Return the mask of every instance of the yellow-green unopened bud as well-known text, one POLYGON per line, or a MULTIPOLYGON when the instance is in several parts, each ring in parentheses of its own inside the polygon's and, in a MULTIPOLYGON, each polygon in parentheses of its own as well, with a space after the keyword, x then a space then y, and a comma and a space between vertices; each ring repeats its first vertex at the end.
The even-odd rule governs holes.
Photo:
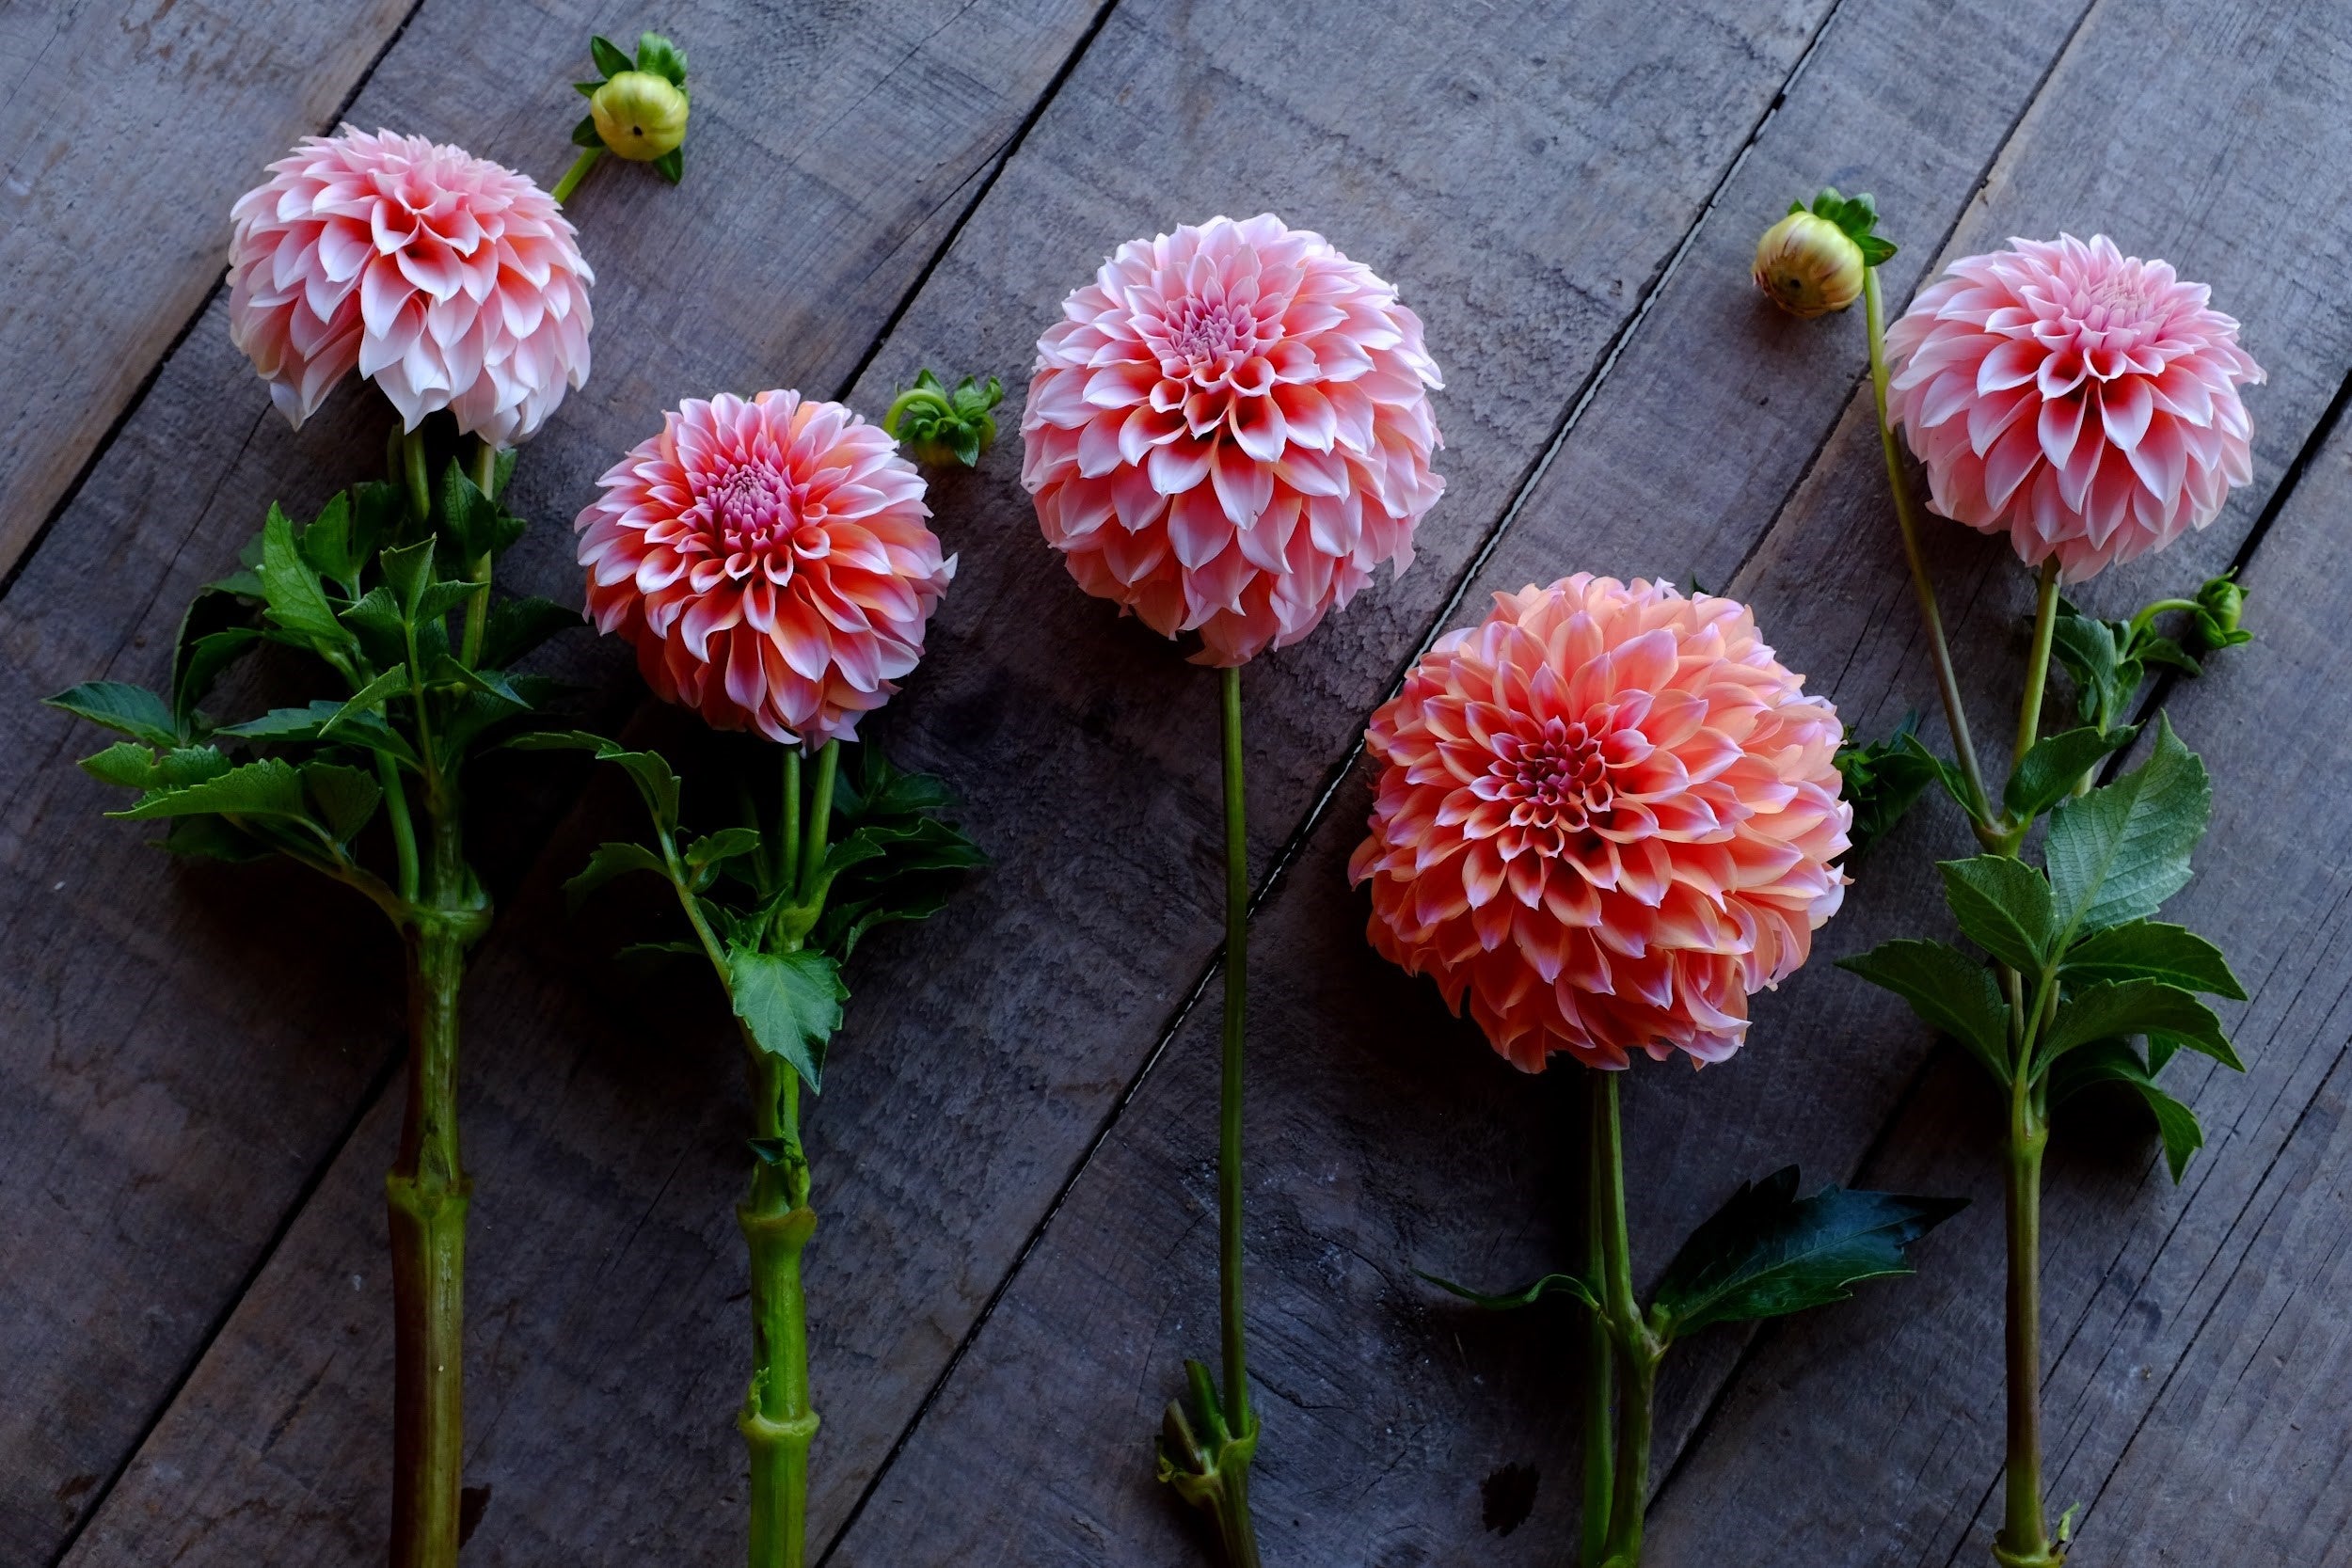
POLYGON ((1804 211, 1790 214, 1764 232, 1755 254, 1754 276, 1756 284, 1783 309, 1796 316, 1808 319, 1847 309, 1862 293, 1867 263, 1859 245, 1834 222, 1804 211))
POLYGON ((689 113, 688 94, 665 77, 649 71, 626 70, 612 76, 591 96, 590 108, 597 132, 607 149, 626 160, 646 162, 658 159, 680 147, 685 136, 689 113))

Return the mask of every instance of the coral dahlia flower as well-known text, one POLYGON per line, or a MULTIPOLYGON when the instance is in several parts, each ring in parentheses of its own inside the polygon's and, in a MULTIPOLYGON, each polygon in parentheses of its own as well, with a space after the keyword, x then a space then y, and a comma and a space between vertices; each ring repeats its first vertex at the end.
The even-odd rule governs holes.
POLYGON ((688 402, 597 482, 604 492, 575 522, 591 617, 633 644, 643 674, 659 696, 695 709, 718 729, 754 728, 778 742, 811 747, 853 736, 859 715, 881 705, 922 656, 924 628, 956 567, 928 526, 924 481, 888 436, 841 404, 772 389, 748 401, 729 395, 688 402))
POLYGON ((1409 973, 1432 974, 1457 1015, 1465 1003, 1498 1052, 1529 1072, 1563 1050, 1592 1068, 1622 1069, 1636 1050, 1662 1061, 1677 1047, 1700 1062, 1724 1059, 1742 1043, 1749 994, 1790 974, 1807 958, 1811 932, 1840 907, 1845 879, 1832 862, 1847 849, 1851 815, 1833 759, 1842 733, 1835 709, 1777 661, 1741 603, 1656 584, 1580 575, 1497 598, 1486 622, 1444 636, 1409 673, 1402 692, 1374 713, 1366 739, 1381 768, 1370 835, 1351 859, 1350 880, 1372 883, 1372 945, 1409 973))
POLYGON ((2208 287, 2182 282, 2168 262, 2126 257, 2103 234, 2086 243, 2065 234, 2055 242, 2011 241, 2014 249, 1963 259, 1923 293, 1885 337, 1892 368, 1889 412, 1927 467, 1934 510, 1985 532, 2005 532, 2029 566, 2056 558, 2063 580, 2078 581, 2210 524, 2232 487, 2251 481, 2250 426, 2239 388, 2265 380, 2265 372, 2237 343, 2238 322, 2210 308, 2208 287))
POLYGON ((527 439, 590 371, 590 269, 579 250, 575 230, 548 196, 528 178, 455 147, 345 126, 331 137, 308 137, 234 206, 230 276, 231 340, 269 382, 276 404, 297 428, 353 368, 382 389, 412 432, 430 412, 448 407, 465 432, 501 448, 527 439))
POLYGON ((1023 417, 1024 472, 1045 535, 1087 592, 1113 600, 1165 635, 1200 631, 1200 661, 1228 667, 1300 640, 1387 562, 1409 564, 1412 530, 1443 490, 1429 458, 1440 442, 1426 393, 1442 384, 1416 316, 1399 303, 1394 288, 1322 239, 1265 214, 1238 223, 1224 216, 1122 245, 1063 306, 1065 318, 1042 336, 1023 417))

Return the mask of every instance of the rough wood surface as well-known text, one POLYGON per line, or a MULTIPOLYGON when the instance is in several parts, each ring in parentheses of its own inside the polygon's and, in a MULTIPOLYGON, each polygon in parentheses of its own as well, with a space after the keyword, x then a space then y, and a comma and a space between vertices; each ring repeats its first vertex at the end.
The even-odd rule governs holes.
POLYGON ((227 7, 175 6, 167 0, 100 0, 96 3, 0 8, 0 576, 15 562, 153 367, 224 274, 230 201, 299 135, 323 130, 406 15, 414 0, 367 0, 343 6, 280 0, 227 7))
MULTIPOLYGON (((381 420, 348 388, 296 437, 229 344, 217 301, 163 372, 0 606, 8 682, 0 698, 0 926, 10 963, 0 995, 0 1273, 10 1282, 0 1320, 0 1563, 48 1563, 89 1511, 272 1246, 283 1220, 344 1138, 400 1041, 398 953, 372 913, 290 874, 189 870, 143 846, 151 832, 98 817, 121 801, 71 766, 101 740, 36 699, 85 677, 159 678, 181 608, 196 584, 221 574, 273 496, 299 512, 381 460, 381 420)), ((831 389, 846 383, 1092 16, 1090 5, 1043 0, 961 22, 949 4, 674 7, 665 21, 691 42, 696 67, 692 174, 679 190, 618 164, 598 170, 572 205, 597 269, 597 373, 525 457, 516 493, 542 523, 515 563, 528 588, 576 597, 565 527, 594 475, 680 395, 787 382, 831 389), (730 265, 706 276, 695 259, 718 254, 730 265)), ((353 117, 454 140, 551 180, 563 165, 587 31, 634 27, 636 11, 428 0, 355 104, 353 117)), ((481 835, 481 853, 503 893, 544 837, 548 800, 481 835)), ((382 1420, 352 1460, 356 1490, 381 1511, 382 1420)), ((366 1312, 388 1319, 384 1282, 373 1253, 366 1312)), ((253 178, 259 151, 236 154, 224 180, 253 178)), ((353 25, 347 8, 317 7, 316 25, 353 25)), ((379 1385, 389 1363, 379 1354, 352 1381, 379 1385)), ((193 1529, 186 1499, 166 1499, 164 1511, 193 1529)), ((165 121, 183 133, 200 117, 174 106, 165 121)), ((301 74, 272 54, 273 80, 301 74)))
MULTIPOLYGON (((1457 362, 1484 366, 1442 409, 1454 480, 1412 575, 1376 588, 1299 653, 1251 673, 1258 842, 1270 851, 1306 812, 1375 698, 1772 100, 1826 7, 1689 8, 1667 33, 1603 6, 1564 7, 1516 32, 1438 9, 1389 21, 1371 53, 1358 8, 1304 8, 1279 14, 1119 8, 856 391, 865 405, 921 363, 1020 373, 1040 326, 1113 242, 1184 214, 1275 206, 1400 278, 1457 362), (1440 135, 1406 140, 1371 133, 1439 101, 1454 117, 1440 135), (1404 79, 1375 62, 1419 57, 1433 26, 1448 47, 1404 79), (1723 90, 1692 97, 1674 63, 1701 62, 1723 90)), ((999 864, 940 921, 898 934, 851 977, 859 992, 812 1135, 824 1229, 809 1259, 821 1413, 818 1519, 837 1524, 901 1432, 1214 950, 1216 820, 1211 683, 1167 646, 1080 594, 1037 539, 1009 442, 976 479, 941 487, 943 531, 966 556, 923 673, 875 732, 906 759, 947 773, 999 864)), ((495 1494, 473 1549, 532 1562, 555 1540, 573 1552, 709 1551, 731 1540, 738 1443, 728 1419, 740 1364, 739 1259, 727 1208, 742 1177, 730 1042, 723 1029, 620 1014, 612 997, 550 1020, 534 998, 591 984, 603 966, 547 921, 542 954, 485 957, 476 983, 468 1112, 480 1236, 469 1266, 474 1322, 519 1326, 476 1334, 472 1473, 495 1494), (627 1096, 589 1073, 629 1062, 627 1096), (613 1391, 629 1389, 638 1421, 614 1422, 613 1391)), ((355 1468, 381 1428, 380 1354, 335 1355, 312 1331, 376 1257, 366 1230, 384 1128, 369 1123, 246 1300, 76 1560, 132 1560, 199 1539, 205 1556, 245 1552, 254 1537, 219 1522, 255 1496, 277 1499, 253 1529, 365 1530, 372 1480, 355 1468), (285 1519, 313 1495, 350 1524, 285 1519)))
MULTIPOLYGON (((1367 810, 1360 781, 1349 781, 1257 923, 1252 947, 1252 1358, 1268 1430, 1252 1487, 1270 1560, 1383 1563, 1557 1561, 1574 1514, 1575 1340, 1564 1314, 1494 1320, 1447 1309, 1412 1268, 1503 1285, 1560 1263, 1568 1242, 1552 1219, 1562 1191, 1555 1089, 1512 1073, 1436 1000, 1371 955, 1343 870, 1367 810), (1538 1472, 1533 1516, 1488 1509, 1483 1484, 1511 1464, 1538 1472)), ((1829 181, 1867 189, 1931 234, 1958 214, 2079 17, 2079 6, 1873 4, 1840 10, 1499 546, 1455 622, 1484 607, 1485 592, 1584 566, 1723 581, 1753 546, 1851 394, 1861 351, 1859 323, 1789 324, 1756 296, 1745 275, 1756 234, 1796 193, 1829 181), (1970 63, 1932 100, 1890 98, 1877 85, 1921 56, 1970 63), (1904 150, 1883 164, 1855 156, 1873 146, 1904 150), (1661 462, 1659 453, 1704 450, 1708 461, 1661 462)), ((1150 1478, 1148 1438, 1183 1357, 1214 1340, 1215 997, 1205 997, 1079 1182, 834 1560, 882 1565, 1009 1556, 1053 1563, 1185 1561, 1184 1516, 1150 1478), (1012 1436, 1038 1423, 1049 1440, 1012 1436)), ((1635 1224, 1649 1266, 1739 1179, 1771 1168, 1788 1149, 1777 1127, 1720 1119, 1747 1071, 1634 1073, 1635 1224), (1695 1092, 1688 1122, 1661 1123, 1695 1092)), ((1689 1427, 1738 1340, 1717 1335, 1677 1352, 1668 1427, 1689 1427)), ((1931 242, 1896 259, 1898 291, 1931 260, 1931 242)), ((1781 1049, 1761 1025, 1755 1061, 1781 1049)))

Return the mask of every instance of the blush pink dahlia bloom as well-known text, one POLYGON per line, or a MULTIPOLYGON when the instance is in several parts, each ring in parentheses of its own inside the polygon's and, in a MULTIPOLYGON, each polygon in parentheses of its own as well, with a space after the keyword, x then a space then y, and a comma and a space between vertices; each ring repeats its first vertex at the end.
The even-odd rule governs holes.
POLYGON ((729 395, 688 402, 597 482, 605 492, 577 517, 578 559, 587 570, 587 606, 599 629, 628 640, 652 689, 723 729, 755 728, 780 743, 812 746, 853 737, 859 715, 881 705, 922 656, 924 628, 955 571, 928 525, 924 481, 888 436, 841 404, 772 389, 748 401, 729 395))
POLYGON ((1485 623, 1448 634, 1411 670, 1402 692, 1374 714, 1366 740, 1381 768, 1370 835, 1351 859, 1351 881, 1372 883, 1371 943, 1409 973, 1432 974, 1457 1015, 1464 1003, 1498 1051, 1529 1072, 1563 1050, 1592 1068, 1622 1069, 1637 1049, 1663 1061, 1677 1047, 1701 1062, 1724 1059, 1742 1043, 1750 993, 1792 973, 1809 955, 1810 933, 1840 907, 1845 879, 1832 862, 1847 849, 1851 816, 1833 758, 1842 733, 1835 709, 1775 659, 1743 604, 1705 594, 1687 599, 1667 585, 1581 576, 1503 595, 1485 623))
POLYGON ((2207 287, 2181 282, 2169 263, 2126 257, 2104 235, 2085 243, 2064 234, 2057 242, 2012 241, 2015 249, 1963 259, 1923 293, 1885 337, 1893 372, 1888 409, 1927 467, 1934 510, 1985 532, 2005 532, 2027 565, 2057 559, 2063 580, 2078 581, 2211 523, 2233 487, 2251 481, 2250 425, 2238 388, 2264 381, 2265 372, 2237 344, 2238 323, 2209 307, 2207 287))
POLYGON ((330 137, 308 137, 234 206, 230 277, 231 339, 270 382, 273 401, 297 428, 353 368, 382 388, 412 432, 430 412, 448 407, 465 432, 501 448, 528 438, 590 371, 590 269, 579 250, 575 230, 549 197, 527 177, 448 145, 345 127, 330 137))
POLYGON ((1087 592, 1113 600, 1163 634, 1201 633, 1200 661, 1228 667, 1305 637, 1333 607, 1344 605, 1384 561, 1407 565, 1414 526, 1443 491, 1429 456, 1441 444, 1426 393, 1442 384, 1416 318, 1389 284, 1313 233, 1291 230, 1269 214, 1240 222, 1222 217, 1122 245, 1064 305, 1065 318, 1042 336, 1023 417, 1025 486, 1033 494, 1043 532, 1087 592))

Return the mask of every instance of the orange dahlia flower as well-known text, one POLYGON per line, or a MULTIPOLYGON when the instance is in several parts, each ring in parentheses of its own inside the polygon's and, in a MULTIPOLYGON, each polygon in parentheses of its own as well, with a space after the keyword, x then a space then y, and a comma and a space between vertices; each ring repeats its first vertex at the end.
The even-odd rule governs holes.
POLYGON ((1381 563, 1409 564, 1412 531, 1444 488, 1428 461, 1440 441, 1426 393, 1442 384, 1416 318, 1388 283, 1315 235, 1266 214, 1240 222, 1222 217, 1119 247, 1041 339, 1023 417, 1025 486, 1033 494, 1043 532, 1087 592, 1115 601, 1166 636, 1199 630, 1202 662, 1230 667, 1304 638, 1331 609, 1344 605, 1381 563))
POLYGON ((1833 760, 1842 734, 1836 710, 1774 658, 1743 604, 1702 594, 1687 599, 1668 585, 1581 576, 1504 595, 1481 626, 1448 633, 1411 671, 1400 694, 1375 712, 1366 740, 1381 769, 1370 834, 1350 862, 1351 881, 1372 883, 1371 942, 1407 973, 1432 974, 1457 1015, 1465 1005, 1499 1052, 1530 1072, 1562 1050, 1591 1067, 1621 1069, 1637 1049, 1663 1061, 1677 1047, 1702 1062, 1724 1059, 1741 1045, 1750 993, 1790 974, 1807 958, 1811 932, 1839 908, 1846 879, 1832 863, 1847 849, 1851 816, 1833 760))
POLYGON ((925 483, 890 436, 837 403, 803 401, 799 392, 770 390, 750 399, 691 400, 598 481, 604 493, 577 517, 578 559, 587 570, 587 609, 601 631, 628 640, 656 694, 697 710, 718 729, 755 728, 778 742, 810 746, 853 737, 859 715, 881 705, 922 656, 925 627, 956 567, 926 523, 925 483))

